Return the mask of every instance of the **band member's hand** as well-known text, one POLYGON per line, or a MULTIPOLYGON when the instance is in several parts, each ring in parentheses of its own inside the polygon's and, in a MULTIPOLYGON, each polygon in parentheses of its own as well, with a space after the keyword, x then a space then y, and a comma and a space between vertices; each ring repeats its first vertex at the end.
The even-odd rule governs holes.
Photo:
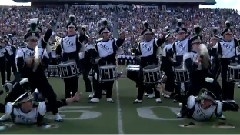
POLYGON ((101 59, 102 58, 96 58, 95 61, 96 64, 98 64, 101 59))

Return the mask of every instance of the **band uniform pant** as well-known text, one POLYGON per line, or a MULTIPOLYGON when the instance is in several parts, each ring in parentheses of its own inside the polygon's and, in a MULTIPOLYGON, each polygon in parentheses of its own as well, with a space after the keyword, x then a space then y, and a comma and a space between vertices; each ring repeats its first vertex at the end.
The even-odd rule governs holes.
POLYGON ((1 75, 2 79, 1 77, 2 83, 3 86, 5 83, 5 76, 6 66, 6 62, 5 57, 0 57, 0 67, 1 75))
POLYGON ((230 63, 231 59, 227 58, 224 59, 224 58, 221 59, 221 63, 222 73, 221 71, 222 79, 222 93, 223 91, 222 96, 223 100, 234 100, 234 89, 235 85, 233 81, 228 81, 228 65, 230 65, 230 63))
POLYGON ((31 90, 33 90, 33 91, 37 88, 39 92, 40 93, 41 93, 44 98, 46 98, 50 106, 51 106, 53 115, 56 115, 54 114, 58 113, 58 109, 56 105, 57 103, 57 96, 54 91, 52 87, 48 81, 48 79, 46 78, 44 70, 38 70, 35 72, 31 72, 28 77, 28 80, 31 86, 31 90))
POLYGON ((175 84, 175 78, 174 77, 175 75, 173 71, 166 71, 165 73, 167 77, 167 79, 165 83, 165 90, 169 92, 174 92, 175 84))
POLYGON ((14 56, 10 56, 10 57, 7 62, 6 65, 7 77, 7 81, 10 81, 11 77, 11 75, 13 72, 15 76, 16 71, 16 67, 15 60, 14 56))
POLYGON ((68 78, 64 78, 65 88, 65 98, 69 98, 74 96, 77 91, 78 93, 78 76, 73 76, 75 77, 68 78))
POLYGON ((88 92, 93 92, 92 88, 92 84, 90 78, 89 79, 89 74, 93 66, 92 65, 88 60, 89 59, 84 59, 80 60, 80 66, 82 71, 83 79, 85 83, 85 91, 88 92))

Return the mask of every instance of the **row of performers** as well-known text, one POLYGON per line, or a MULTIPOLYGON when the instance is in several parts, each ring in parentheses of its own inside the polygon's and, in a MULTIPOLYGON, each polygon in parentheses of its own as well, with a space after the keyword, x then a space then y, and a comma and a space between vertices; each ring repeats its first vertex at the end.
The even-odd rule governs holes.
MULTIPOLYGON (((172 61, 173 55, 176 61, 175 64, 184 62, 190 73, 190 85, 187 96, 179 98, 184 103, 189 95, 194 95, 198 94, 201 88, 205 86, 205 78, 209 75, 208 73, 210 65, 210 61, 200 53, 201 36, 198 35, 194 36, 190 39, 186 37, 187 29, 179 25, 176 31, 177 35, 177 41, 170 47, 166 47, 166 53, 165 60, 163 59, 162 67, 167 76, 166 89, 169 91, 173 90, 175 94, 180 95, 178 87, 174 83, 174 76, 172 68, 174 63, 172 61), (183 57, 184 54, 188 54, 184 58, 183 57)), ((56 114, 56 120, 61 121, 62 119, 57 110, 57 106, 56 95, 46 77, 44 71, 44 64, 48 60, 38 51, 45 48, 48 40, 52 34, 52 30, 50 28, 43 37, 40 37, 36 24, 31 26, 31 30, 29 30, 25 37, 27 43, 27 47, 18 50, 16 57, 16 59, 18 74, 15 81, 7 85, 8 88, 13 89, 11 86, 21 78, 27 78, 31 86, 31 90, 37 88, 44 98, 47 98, 52 110, 53 114, 56 114), (37 47, 38 43, 42 43, 37 47)), ((90 100, 91 103, 98 103, 102 97, 102 90, 106 90, 107 102, 114 102, 112 98, 112 90, 114 81, 102 82, 99 81, 99 65, 116 65, 116 53, 119 47, 123 44, 125 37, 124 33, 121 33, 119 39, 114 39, 110 38, 110 30, 107 25, 107 21, 103 21, 104 27, 98 32, 102 37, 96 44, 89 56, 92 58, 84 63, 85 67, 92 65, 86 62, 94 63, 93 67, 86 68, 85 69, 89 70, 93 68, 94 73, 93 82, 94 96, 90 100)), ((161 102, 160 96, 160 92, 156 90, 155 85, 145 85, 143 82, 143 78, 142 71, 145 66, 154 64, 158 66, 158 58, 156 57, 157 49, 160 46, 172 36, 168 36, 158 39, 153 38, 153 33, 151 28, 145 22, 145 29, 142 33, 144 39, 134 51, 136 55, 140 55, 140 65, 139 80, 137 80, 138 94, 137 98, 133 103, 141 103, 143 98, 144 91, 148 89, 154 89, 155 93, 156 102, 161 102)), ((224 72, 227 72, 224 66, 228 65, 231 59, 236 53, 236 40, 232 39, 232 31, 230 28, 226 28, 223 33, 224 40, 218 43, 218 47, 217 52, 212 53, 218 56, 213 58, 216 61, 220 59, 223 68, 221 68, 223 81, 222 94, 220 91, 221 87, 214 91, 220 101, 223 99, 226 100, 233 100, 234 83, 228 82, 226 76, 224 81, 224 72)), ((85 47, 82 45, 84 37, 76 35, 76 28, 75 17, 71 15, 67 28, 67 36, 62 39, 62 43, 57 47, 56 52, 57 54, 61 55, 62 61, 68 64, 70 59, 79 64, 79 53, 85 47)), ((65 88, 65 98, 72 97, 72 93, 76 93, 78 90, 78 76, 74 76, 72 77, 64 78, 65 88)), ((12 102, 20 95, 24 93, 22 92, 12 90, 6 99, 10 99, 5 102, 12 102)), ((91 81, 89 84, 85 83, 87 88, 91 89, 91 81)), ((214 81, 213 85, 219 86, 214 76, 214 81)), ((218 88, 216 87, 211 87, 210 90, 218 88)), ((214 71, 213 75, 218 75, 214 71)), ((220 63, 214 62, 215 65, 220 63)), ((201 109, 208 109, 210 108, 200 108, 201 109)), ((182 113, 178 116, 182 117, 182 113)), ((5 119, 4 115, 1 119, 5 119)))
POLYGON ((1 75, 2 79, 1 77, 2 83, 1 81, 2 87, 5 83, 5 81, 10 81, 12 72, 15 73, 16 73, 15 59, 16 51, 16 47, 12 45, 11 44, 9 41, 9 37, 5 35, 6 36, 0 37, 0 67, 1 75), (7 76, 6 78, 5 72, 7 72, 7 76))

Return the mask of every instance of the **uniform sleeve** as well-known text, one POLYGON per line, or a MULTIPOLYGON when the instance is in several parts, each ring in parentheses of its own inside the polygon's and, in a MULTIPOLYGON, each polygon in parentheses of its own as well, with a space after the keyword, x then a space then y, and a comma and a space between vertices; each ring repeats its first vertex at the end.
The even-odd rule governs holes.
POLYGON ((215 112, 216 117, 221 117, 222 115, 222 109, 223 105, 222 102, 218 101, 217 100, 217 104, 215 112))
POLYGON ((13 107, 12 102, 8 102, 5 107, 5 114, 10 115, 12 113, 13 107))
POLYGON ((140 42, 137 46, 136 50, 135 51, 135 55, 140 56, 138 55, 142 55, 142 53, 140 47, 140 42))
POLYGON ((45 115, 46 111, 46 106, 45 102, 39 102, 38 107, 38 113, 43 116, 45 115))
POLYGON ((78 35, 77 37, 77 38, 76 42, 77 40, 76 45, 76 49, 77 47, 76 51, 79 52, 83 52, 85 49, 85 47, 79 39, 78 35))
POLYGON ((42 47, 45 48, 46 48, 48 41, 52 34, 52 29, 48 29, 45 34, 43 38, 42 39, 42 47))
POLYGON ((60 43, 56 48, 56 55, 60 55, 61 57, 62 53, 62 48, 60 43))
POLYGON ((187 103, 187 107, 188 109, 192 109, 195 105, 196 101, 194 96, 192 95, 188 97, 187 103))
POLYGON ((160 38, 156 40, 156 44, 158 47, 162 46, 162 45, 165 41, 165 37, 161 38, 160 38))
POLYGON ((117 47, 121 47, 123 44, 125 40, 125 39, 118 38, 116 41, 116 43, 117 47))

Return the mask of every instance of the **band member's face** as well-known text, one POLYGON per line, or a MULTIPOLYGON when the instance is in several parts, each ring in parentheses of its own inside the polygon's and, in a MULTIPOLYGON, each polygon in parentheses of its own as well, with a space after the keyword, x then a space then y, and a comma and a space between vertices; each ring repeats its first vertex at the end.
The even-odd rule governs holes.
POLYGON ((184 40, 186 37, 186 32, 179 32, 176 37, 178 41, 179 40, 184 40))
POLYGON ((104 39, 106 39, 110 38, 110 32, 103 32, 102 34, 104 39))
POLYGON ((193 43, 192 46, 192 50, 196 52, 199 52, 200 50, 200 44, 202 43, 199 42, 195 42, 197 43, 193 43))
POLYGON ((202 107, 203 109, 207 109, 213 105, 213 102, 212 101, 208 99, 204 99, 202 103, 202 107))
POLYGON ((28 102, 26 102, 22 103, 21 108, 23 111, 27 112, 31 111, 33 107, 33 103, 30 101, 28 102))
POLYGON ((68 33, 67 31, 68 35, 74 35, 76 33, 75 28, 76 27, 70 26, 68 28, 68 33))
POLYGON ((148 33, 150 34, 145 34, 144 37, 145 40, 148 41, 152 40, 153 36, 153 34, 148 33))
POLYGON ((231 41, 233 38, 233 33, 229 32, 224 35, 224 39, 227 41, 231 41))

